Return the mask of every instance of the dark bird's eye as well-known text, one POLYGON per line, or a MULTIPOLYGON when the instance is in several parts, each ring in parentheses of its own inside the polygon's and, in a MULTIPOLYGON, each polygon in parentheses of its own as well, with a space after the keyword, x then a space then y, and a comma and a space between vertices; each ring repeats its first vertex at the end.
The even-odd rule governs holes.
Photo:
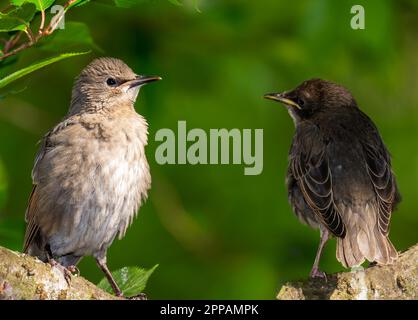
POLYGON ((115 79, 113 78, 108 78, 106 81, 107 85, 111 86, 115 86, 117 83, 115 79))
POLYGON ((303 107, 305 103, 305 101, 303 99, 299 98, 298 99, 297 97, 296 102, 300 107, 303 107))

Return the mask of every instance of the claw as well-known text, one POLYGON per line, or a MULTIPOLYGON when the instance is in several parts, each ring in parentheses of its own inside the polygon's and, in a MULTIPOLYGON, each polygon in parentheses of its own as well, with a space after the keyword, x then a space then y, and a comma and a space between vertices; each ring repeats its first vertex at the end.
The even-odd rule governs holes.
POLYGON ((58 265, 58 262, 55 260, 51 258, 51 259, 48 260, 48 263, 52 266, 50 267, 54 267, 58 265))
POLYGON ((73 265, 70 266, 69 267, 68 265, 67 270, 71 272, 72 275, 78 276, 80 275, 80 271, 77 266, 73 265))
POLYGON ((317 278, 324 279, 327 283, 327 278, 326 273, 319 270, 319 269, 315 267, 313 268, 312 269, 310 273, 310 277, 314 279, 317 278))
POLYGON ((67 268, 63 267, 63 271, 64 277, 69 287, 71 284, 71 280, 72 274, 67 268))

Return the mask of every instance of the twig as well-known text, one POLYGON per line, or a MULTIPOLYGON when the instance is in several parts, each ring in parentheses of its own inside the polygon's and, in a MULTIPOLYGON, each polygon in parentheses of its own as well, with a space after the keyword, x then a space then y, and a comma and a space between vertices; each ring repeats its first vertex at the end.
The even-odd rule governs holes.
POLYGON ((33 33, 32 31, 29 27, 27 28, 25 33, 26 33, 29 39, 29 42, 33 44, 34 43, 38 40, 34 34, 33 33))
POLYGON ((38 32, 38 34, 42 34, 43 32, 43 30, 45 22, 45 12, 43 9, 41 12, 41 22, 38 32))
POLYGON ((7 41, 6 40, 5 45, 3 51, 3 52, 7 52, 8 51, 13 47, 14 47, 19 40, 22 33, 23 32, 19 32, 18 34, 12 37, 7 41))
POLYGON ((32 45, 34 45, 29 42, 25 42, 27 43, 23 43, 22 45, 15 49, 7 53, 6 53, 0 57, 0 61, 10 56, 14 55, 19 52, 32 46, 32 45))

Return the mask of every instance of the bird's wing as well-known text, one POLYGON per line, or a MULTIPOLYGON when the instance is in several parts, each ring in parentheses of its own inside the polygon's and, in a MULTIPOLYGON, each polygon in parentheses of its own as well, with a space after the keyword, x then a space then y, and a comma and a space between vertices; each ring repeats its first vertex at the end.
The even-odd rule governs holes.
POLYGON ((30 245, 35 237, 39 229, 35 222, 36 210, 36 206, 33 204, 36 204, 36 200, 37 196, 36 191, 36 185, 33 185, 33 188, 30 196, 28 205, 25 216, 27 224, 24 240, 24 243, 23 252, 27 253, 30 245))
POLYGON ((332 177, 327 154, 327 146, 318 128, 313 125, 306 125, 298 128, 293 142, 290 154, 290 169, 293 176, 297 181, 299 187, 307 204, 315 214, 319 221, 323 223, 332 234, 338 237, 345 237, 346 228, 337 207, 334 202, 332 183, 332 177))
POLYGON ((314 228, 318 227, 318 219, 316 218, 316 214, 312 211, 311 207, 305 202, 304 196, 299 186, 297 181, 293 175, 291 168, 289 166, 286 178, 286 184, 288 191, 288 200, 292 207, 293 211, 299 219, 302 222, 314 228))
POLYGON ((38 225, 36 223, 36 218, 38 209, 37 202, 37 193, 38 175, 38 171, 39 165, 48 149, 47 150, 48 138, 50 134, 49 132, 41 142, 41 146, 35 158, 34 167, 32 171, 33 188, 28 202, 28 206, 26 211, 25 218, 27 225, 24 240, 24 244, 23 251, 27 252, 29 247, 36 235, 39 229, 38 225))
POLYGON ((379 230, 385 235, 387 235, 389 231, 389 226, 391 213, 396 205, 400 200, 400 196, 398 192, 395 178, 391 168, 390 156, 376 128, 373 126, 367 133, 363 135, 362 145, 366 162, 367 171, 375 191, 377 201, 378 223, 379 230))
POLYGON ((36 222, 39 211, 37 186, 40 182, 40 170, 41 164, 44 158, 47 153, 54 149, 55 145, 51 138, 62 130, 75 122, 73 118, 69 118, 59 124, 49 132, 45 135, 41 142, 41 145, 36 155, 32 172, 33 188, 28 202, 28 206, 26 211, 25 218, 27 225, 24 240, 24 244, 23 251, 26 252, 36 236, 39 230, 39 227, 36 222))

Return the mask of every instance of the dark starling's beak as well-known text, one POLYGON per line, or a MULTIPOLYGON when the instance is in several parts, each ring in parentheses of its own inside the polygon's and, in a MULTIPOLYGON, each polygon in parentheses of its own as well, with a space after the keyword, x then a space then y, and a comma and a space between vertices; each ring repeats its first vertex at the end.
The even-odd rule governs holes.
POLYGON ((146 84, 152 82, 162 80, 162 78, 158 76, 137 76, 135 80, 129 81, 129 89, 146 84))
POLYGON ((286 97, 285 93, 270 93, 265 95, 264 94, 264 98, 271 100, 278 101, 286 105, 294 107, 300 110, 302 109, 297 103, 290 99, 286 97))

